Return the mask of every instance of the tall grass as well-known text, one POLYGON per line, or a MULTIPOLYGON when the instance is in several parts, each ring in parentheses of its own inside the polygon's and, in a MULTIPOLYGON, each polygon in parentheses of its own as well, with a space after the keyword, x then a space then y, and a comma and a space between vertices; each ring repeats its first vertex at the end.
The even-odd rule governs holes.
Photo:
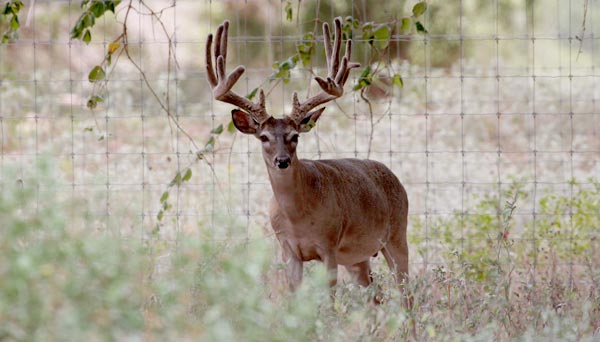
MULTIPOLYGON (((152 237, 142 241, 92 230, 92 224, 74 228, 70 223, 75 211, 83 223, 88 221, 86 212, 92 204, 73 203, 62 197, 52 186, 56 181, 53 164, 46 160, 31 168, 29 175, 18 180, 6 169, 0 196, 0 341, 32 340, 55 341, 90 340, 314 341, 401 341, 405 340, 466 341, 512 340, 527 341, 592 341, 598 339, 600 326, 600 272, 596 242, 592 238, 598 222, 599 187, 585 187, 567 199, 552 195, 540 199, 541 216, 536 225, 539 242, 536 263, 532 262, 532 250, 511 242, 510 231, 517 236, 527 236, 532 228, 512 218, 511 206, 519 206, 516 200, 499 213, 489 214, 487 208, 499 208, 497 199, 485 198, 474 209, 477 215, 452 217, 435 223, 433 232, 462 228, 468 235, 471 245, 463 249, 452 239, 442 242, 440 252, 448 262, 433 268, 415 265, 406 291, 413 299, 413 307, 407 308, 385 265, 376 260, 375 286, 366 290, 344 280, 338 287, 334 303, 330 301, 324 269, 318 265, 308 267, 304 284, 296 294, 289 294, 280 280, 282 266, 274 263, 272 244, 262 239, 242 243, 205 241, 198 237, 184 237, 176 244, 152 237), (376 307, 369 302, 377 286, 384 290, 385 304, 376 307), (569 225, 569 238, 551 239, 563 225, 569 225), (588 243, 575 243, 581 235, 590 237, 588 243)), ((411 233, 416 236, 423 227, 415 224, 411 233)), ((420 241, 413 241, 413 252, 418 253, 420 241)))

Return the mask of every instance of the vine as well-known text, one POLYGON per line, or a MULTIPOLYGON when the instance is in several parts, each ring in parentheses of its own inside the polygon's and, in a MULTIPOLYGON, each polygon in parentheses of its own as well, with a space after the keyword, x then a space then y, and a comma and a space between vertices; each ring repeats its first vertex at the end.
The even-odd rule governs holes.
MULTIPOLYGON (((192 162, 187 167, 179 168, 160 197, 161 208, 156 217, 158 222, 157 231, 165 213, 173 207, 169 202, 170 192, 192 178, 192 166, 194 162, 205 161, 213 172, 212 164, 207 160, 207 155, 213 151, 218 140, 223 132, 236 133, 232 122, 219 125, 211 131, 207 140, 201 148, 187 131, 181 126, 171 109, 170 86, 162 98, 151 84, 146 73, 133 57, 129 48, 127 24, 132 12, 152 18, 167 39, 168 54, 167 77, 167 84, 170 84, 171 71, 178 66, 175 54, 173 38, 161 18, 163 12, 175 6, 175 2, 158 11, 153 10, 144 0, 82 0, 80 6, 82 12, 69 32, 71 39, 81 41, 86 44, 92 42, 94 25, 107 13, 115 15, 120 11, 125 11, 122 20, 114 19, 120 26, 119 34, 107 45, 103 58, 88 72, 88 80, 93 86, 92 90, 86 104, 89 109, 93 111, 105 101, 111 76, 120 58, 125 57, 140 74, 145 85, 167 117, 173 135, 175 129, 184 135, 190 142, 194 149, 192 162)), ((391 78, 391 86, 402 88, 403 82, 401 75, 393 71, 391 66, 384 61, 392 38, 393 27, 398 26, 403 34, 428 33, 420 19, 427 10, 427 3, 422 1, 412 6, 412 15, 403 17, 400 22, 363 22, 351 16, 345 17, 342 24, 343 39, 350 39, 357 36, 368 42, 372 52, 369 60, 352 89, 360 94, 360 98, 368 104, 371 123, 371 142, 375 124, 379 121, 374 120, 372 107, 364 91, 373 85, 386 86, 377 80, 381 78, 391 78)), ((255 97, 259 88, 268 83, 270 87, 269 94, 279 82, 289 83, 291 75, 291 71, 300 66, 311 71, 311 64, 316 53, 318 21, 317 17, 314 30, 306 33, 296 45, 294 54, 281 61, 276 61, 273 65, 273 73, 258 87, 245 96, 250 99, 255 97)), ((2 37, 3 43, 17 39, 18 35, 19 23, 18 15, 23 5, 22 1, 13 0, 6 3, 1 14, 0 19, 7 18, 9 24, 2 37)), ((292 21, 294 17, 293 0, 282 0, 286 20, 292 21)), ((297 1, 296 14, 300 11, 301 1, 297 1)))
MULTIPOLYGON (((403 88, 404 83, 402 77, 399 73, 393 71, 392 66, 387 63, 387 56, 393 33, 393 28, 399 25, 400 32, 406 35, 415 34, 427 34, 428 32, 421 20, 427 9, 427 1, 420 1, 412 7, 412 15, 403 17, 400 21, 382 22, 362 22, 353 16, 346 16, 342 22, 342 32, 344 41, 358 37, 367 42, 371 50, 369 61, 362 71, 352 90, 359 93, 360 99, 367 104, 370 126, 369 141, 367 151, 367 159, 370 155, 371 147, 376 124, 388 113, 383 114, 379 119, 374 119, 373 106, 365 94, 369 87, 375 85, 379 88, 385 89, 391 87, 403 88), (379 81, 381 79, 391 79, 390 85, 379 81)), ((315 53, 317 24, 313 30, 306 33, 301 41, 296 44, 296 50, 294 54, 282 61, 276 61, 273 65, 274 72, 270 77, 271 81, 275 80, 288 83, 293 69, 301 62, 303 67, 309 67, 315 53)), ((292 1, 286 0, 284 12, 288 21, 293 21, 292 1)))
MULTIPOLYGON (((138 7, 134 7, 134 0, 129 0, 123 4, 125 13, 121 23, 121 32, 108 45, 103 58, 100 63, 93 67, 88 74, 88 81, 93 84, 93 89, 87 101, 87 107, 93 111, 100 103, 104 102, 105 95, 108 91, 108 82, 118 60, 124 55, 139 73, 145 85, 162 110, 167 116, 171 130, 171 134, 174 134, 173 126, 187 138, 194 148, 196 152, 191 152, 194 157, 190 165, 183 168, 179 168, 160 198, 160 209, 156 216, 158 223, 154 230, 156 234, 160 229, 160 223, 163 219, 165 212, 173 207, 169 202, 170 194, 173 188, 177 188, 192 178, 192 165, 197 161, 204 160, 212 170, 212 165, 206 158, 206 153, 213 151, 216 136, 222 132, 222 127, 211 130, 211 136, 202 149, 193 138, 180 124, 171 109, 170 87, 168 85, 163 99, 151 84, 146 73, 133 57, 129 48, 127 23, 130 15, 133 11, 140 15, 150 16, 157 24, 167 40, 168 51, 167 84, 170 85, 171 70, 178 64, 176 59, 173 40, 161 18, 162 13, 175 6, 173 4, 158 11, 153 10, 144 0, 136 0, 138 7)), ((85 0, 80 4, 83 11, 71 31, 71 39, 81 40, 88 45, 92 39, 92 30, 97 20, 107 12, 116 14, 115 10, 121 4, 121 0, 85 0)))
POLYGON ((3 30, 1 41, 3 44, 14 41, 18 39, 18 31, 20 27, 20 24, 18 15, 23 6, 23 2, 20 0, 13 0, 5 3, 0 16, 0 25, 5 19, 8 23, 7 28, 3 30))

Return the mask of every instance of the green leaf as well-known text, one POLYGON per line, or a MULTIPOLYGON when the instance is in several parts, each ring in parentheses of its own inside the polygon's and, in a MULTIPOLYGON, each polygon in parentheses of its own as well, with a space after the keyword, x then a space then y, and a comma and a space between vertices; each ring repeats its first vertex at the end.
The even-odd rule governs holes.
POLYGON ((167 191, 165 191, 162 195, 160 199, 160 201, 161 203, 166 202, 169 196, 169 192, 167 191))
POLYGON ((311 32, 307 32, 304 36, 301 42, 296 45, 297 55, 299 56, 299 60, 301 61, 303 66, 308 66, 312 58, 313 53, 314 49, 314 34, 311 32))
POLYGON ((424 34, 428 33, 428 32, 425 28, 421 22, 417 21, 415 24, 416 28, 419 33, 423 33, 424 34))
POLYGON ((286 15, 286 20, 291 21, 292 21, 293 17, 292 5, 291 1, 286 1, 285 11, 286 15))
POLYGON ((92 83, 98 82, 104 80, 106 75, 104 70, 100 65, 96 65, 91 71, 88 76, 89 81, 92 83))
POLYGON ((2 15, 7 15, 14 14, 12 6, 10 6, 10 2, 6 2, 4 8, 2 12, 2 15))
POLYGON ((120 45, 118 41, 117 41, 109 44, 108 49, 108 54, 111 55, 120 47, 120 45))
POLYGON ((213 136, 212 135, 206 144, 204 148, 205 151, 212 151, 214 148, 215 141, 215 137, 213 136))
POLYGON ((227 129, 228 133, 232 133, 236 132, 236 128, 234 123, 232 122, 234 121, 230 121, 227 126, 227 129))
POLYGON ((293 56, 289 58, 282 63, 280 65, 280 69, 285 70, 290 70, 294 68, 296 64, 297 59, 298 59, 297 57, 298 56, 293 56), (297 58, 293 58, 295 57, 297 58))
POLYGON ((85 127, 84 130, 86 132, 93 132, 93 127, 85 127))
POLYGON ((89 44, 91 40, 91 33, 89 29, 86 29, 82 39, 86 44, 89 44))
POLYGON ((17 14, 13 15, 10 22, 10 26, 12 30, 16 30, 18 29, 20 25, 19 22, 17 14))
POLYGON ((372 66, 368 65, 367 66, 363 71, 361 74, 360 78, 364 78, 369 76, 371 72, 371 67, 372 66))
POLYGON ((375 39, 374 43, 377 48, 382 50, 386 48, 389 44, 391 33, 391 31, 388 25, 384 24, 382 24, 377 27, 373 33, 374 39, 375 39))
POLYGON ((258 86, 257 88, 254 88, 250 93, 245 96, 247 99, 252 100, 256 95, 258 90, 258 86))
POLYGON ((361 89, 366 87, 372 83, 372 81, 371 68, 369 64, 363 71, 360 76, 358 80, 358 82, 353 88, 354 91, 361 90, 361 89))
POLYGON ((223 131, 223 126, 221 123, 220 125, 214 128, 209 132, 212 134, 217 134, 217 135, 222 133, 223 131))
POLYGON ((83 15, 83 24, 84 28, 90 27, 94 26, 95 22, 95 17, 89 12, 83 15))
POLYGON ((82 37, 84 27, 82 18, 80 17, 72 29, 70 34, 70 38, 73 39, 78 39, 82 37))
POLYGON ((358 29, 360 24, 359 20, 354 18, 351 16, 347 16, 344 21, 351 26, 352 26, 353 29, 358 29))
POLYGON ((361 28, 363 32, 370 32, 372 30, 373 26, 373 22, 365 22, 367 23, 363 23, 362 28, 361 28))
POLYGON ((182 172, 178 171, 175 176, 169 184, 169 186, 177 185, 181 184, 181 180, 182 178, 181 173, 182 172))
POLYGON ((104 3, 99 1, 95 1, 89 10, 96 18, 98 18, 102 16, 106 10, 105 4, 104 3))
POLYGON ((13 7, 14 8, 16 12, 20 11, 20 9, 24 6, 22 1, 18 0, 17 1, 13 1, 12 3, 13 7))
POLYGON ((406 32, 410 29, 411 19, 410 17, 403 17, 401 23, 401 30, 402 32, 406 32))
POLYGON ((413 14, 414 17, 418 17, 422 15, 426 10, 427 9, 427 5, 425 1, 423 1, 414 5, 412 10, 413 14))
POLYGON ((119 5, 121 1, 122 0, 115 0, 110 2, 109 2, 106 4, 107 8, 107 10, 112 12, 115 13, 115 7, 119 5))
POLYGON ((157 215, 157 219, 158 221, 162 221, 164 215, 164 211, 162 210, 160 210, 157 215))
POLYGON ((91 98, 89 99, 88 100, 86 105, 87 107, 88 108, 92 110, 96 108, 97 106, 97 100, 96 102, 93 98, 91 98))
POLYGON ((309 132, 313 128, 316 126, 316 122, 314 120, 310 119, 308 123, 306 124, 305 128, 305 132, 309 132))
POLYGON ((185 173, 182 179, 182 181, 188 181, 190 180, 192 176, 192 172, 190 168, 188 168, 185 173))
POLYGON ((284 83, 288 83, 291 75, 290 72, 296 65, 299 58, 298 54, 295 54, 284 61, 280 63, 276 61, 273 65, 276 71, 272 77, 276 79, 282 79, 284 83))
POLYGON ((403 81, 400 75, 400 74, 395 73, 392 80, 393 85, 399 87, 397 88, 402 88, 403 86, 403 81))

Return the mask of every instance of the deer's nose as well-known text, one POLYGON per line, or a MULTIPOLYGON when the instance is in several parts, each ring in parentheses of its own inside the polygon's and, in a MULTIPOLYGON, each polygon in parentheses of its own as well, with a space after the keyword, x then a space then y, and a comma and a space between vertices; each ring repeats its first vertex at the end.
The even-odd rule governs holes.
POLYGON ((290 166, 291 161, 290 157, 286 156, 284 157, 276 157, 275 160, 275 165, 280 169, 284 169, 290 166))

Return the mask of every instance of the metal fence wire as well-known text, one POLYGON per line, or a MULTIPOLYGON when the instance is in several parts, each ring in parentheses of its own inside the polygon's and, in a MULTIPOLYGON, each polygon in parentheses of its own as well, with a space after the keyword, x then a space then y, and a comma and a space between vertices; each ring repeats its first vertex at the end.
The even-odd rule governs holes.
MULTIPOLYGON (((267 212, 271 191, 257 140, 229 130, 231 106, 213 101, 205 78, 204 47, 207 34, 225 19, 230 19, 229 68, 244 64, 247 70, 235 89, 245 95, 260 86, 268 91, 267 108, 273 116, 289 112, 294 90, 305 96, 315 86, 311 73, 323 74, 323 47, 318 33, 312 65, 292 69, 287 82, 272 79, 278 65, 289 57, 317 23, 351 15, 361 23, 388 23, 393 29, 383 58, 374 61, 372 43, 355 27, 355 59, 363 65, 350 76, 343 99, 330 104, 316 128, 301 138, 299 154, 305 159, 354 157, 376 159, 388 165, 406 186, 410 199, 409 233, 412 269, 429 269, 457 261, 450 256, 469 256, 500 238, 510 242, 509 251, 502 260, 527 269, 549 261, 544 257, 549 249, 563 255, 559 261, 572 270, 581 265, 585 248, 598 248, 598 207, 587 207, 577 200, 588 195, 597 203, 600 174, 600 75, 600 1, 515 0, 432 2, 419 20, 428 33, 399 30, 403 17, 410 17, 414 1, 188 1, 122 1, 115 11, 95 20, 89 45, 68 36, 82 13, 79 1, 26 1, 20 15, 19 39, 0 45, 0 178, 2 183, 24 180, 36 161, 50 159, 60 197, 75 203, 67 221, 74 227, 81 225, 135 239, 159 238, 176 242, 193 234, 217 241, 248 241, 272 238, 267 212), (385 72, 366 91, 351 90, 368 64, 385 72), (105 59, 126 23, 129 55, 115 53, 109 66, 105 59), (106 82, 90 82, 90 72, 99 64, 106 72, 106 82), (100 96, 94 110, 87 107, 92 96, 100 96), (392 75, 401 75, 403 86, 393 85, 392 75), (7 169, 16 169, 18 179, 8 179, 7 169), (519 249, 526 251, 523 258, 511 257, 519 249)), ((45 192, 50 184, 38 184, 38 192, 45 192)), ((45 206, 38 201, 25 211, 45 206)))

